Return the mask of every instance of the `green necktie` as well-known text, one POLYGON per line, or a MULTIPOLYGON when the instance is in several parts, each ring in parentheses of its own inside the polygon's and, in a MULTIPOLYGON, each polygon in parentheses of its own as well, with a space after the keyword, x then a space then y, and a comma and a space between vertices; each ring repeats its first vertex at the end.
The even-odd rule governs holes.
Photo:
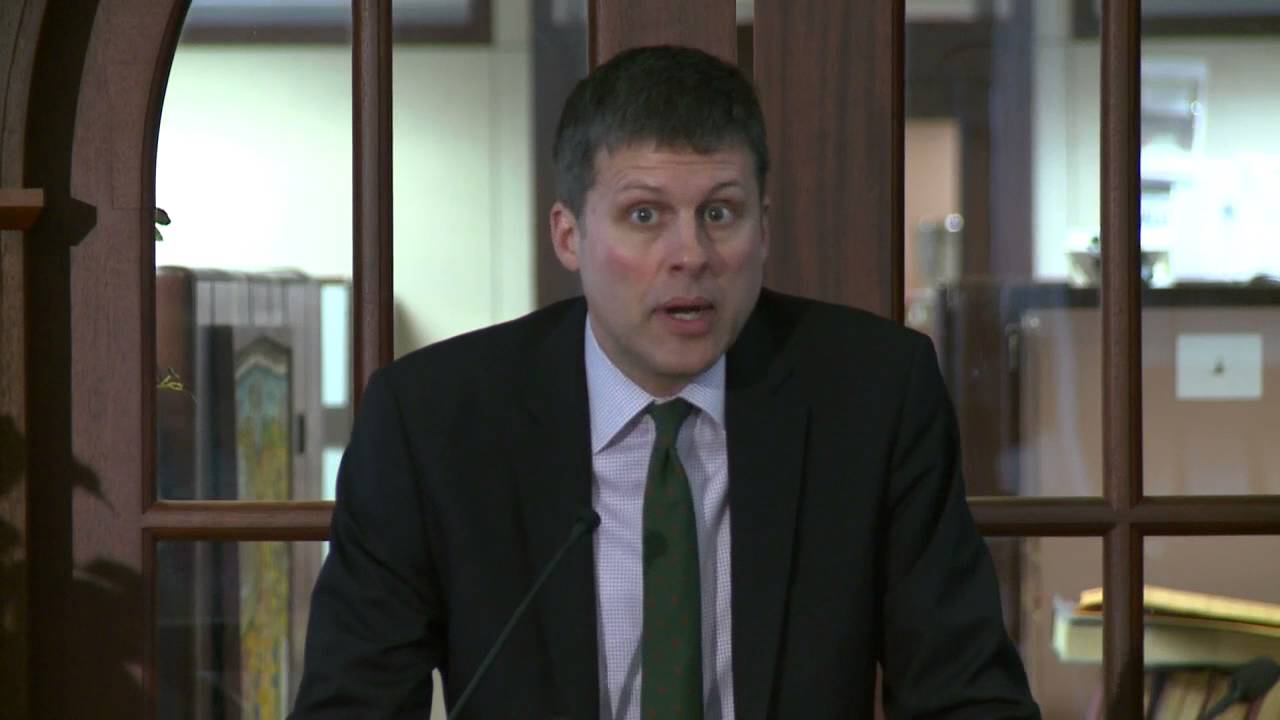
POLYGON ((687 401, 677 399, 647 408, 656 425, 656 437, 649 464, 643 511, 644 608, 643 613, 641 702, 643 720, 702 720, 701 594, 697 534, 691 489, 674 444, 681 425, 693 409, 687 401))

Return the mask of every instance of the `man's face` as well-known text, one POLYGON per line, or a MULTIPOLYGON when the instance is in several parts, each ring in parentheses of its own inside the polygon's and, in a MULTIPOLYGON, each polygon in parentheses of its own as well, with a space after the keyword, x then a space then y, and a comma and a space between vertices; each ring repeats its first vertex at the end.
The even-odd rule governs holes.
POLYGON ((750 150, 736 145, 708 154, 647 143, 598 153, 595 163, 595 182, 586 195, 580 218, 558 202, 551 211, 552 240, 558 257, 566 269, 579 272, 592 319, 592 329, 606 355, 632 380, 656 397, 672 396, 725 352, 745 323, 758 297, 768 248, 767 201, 760 196, 750 150))

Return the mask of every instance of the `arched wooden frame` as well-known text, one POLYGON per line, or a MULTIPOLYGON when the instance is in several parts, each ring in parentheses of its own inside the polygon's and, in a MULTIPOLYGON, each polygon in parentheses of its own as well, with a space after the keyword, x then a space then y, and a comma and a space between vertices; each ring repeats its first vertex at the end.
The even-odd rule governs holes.
MULTIPOLYGON (((6 497, 4 519, 15 518, 22 575, 14 642, 5 644, 7 705, 21 717, 154 717, 153 622, 155 545, 160 540, 317 540, 327 535, 330 503, 182 503, 156 500, 154 489, 154 245, 152 239, 156 151, 164 91, 189 0, 89 0, 83 4, 25 0, 0 11, 0 31, 12 31, 16 49, 7 65, 0 153, 3 188, 41 188, 45 206, 42 218, 23 234, 5 232, 2 260, 6 309, 2 333, 5 357, 22 359, 3 365, 5 379, 23 391, 4 394, 5 444, 22 448, 16 495, 6 497)), ((374 369, 391 358, 390 21, 386 0, 359 0, 354 14, 353 95, 355 162, 354 278, 357 391, 374 369)))

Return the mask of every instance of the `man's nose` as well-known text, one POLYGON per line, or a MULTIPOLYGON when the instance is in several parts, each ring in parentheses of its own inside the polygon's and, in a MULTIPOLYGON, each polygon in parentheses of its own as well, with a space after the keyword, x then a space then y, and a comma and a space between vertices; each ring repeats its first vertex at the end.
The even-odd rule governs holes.
POLYGON ((698 273, 705 269, 709 261, 709 236, 706 229, 696 213, 682 218, 672 229, 671 235, 668 239, 668 264, 672 270, 698 273))

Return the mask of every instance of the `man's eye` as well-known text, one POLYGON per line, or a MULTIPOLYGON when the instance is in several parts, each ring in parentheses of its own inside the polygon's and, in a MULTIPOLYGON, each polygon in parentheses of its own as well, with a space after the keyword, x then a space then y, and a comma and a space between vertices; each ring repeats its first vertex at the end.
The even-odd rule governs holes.
POLYGON ((630 216, 632 220, 640 224, 650 224, 656 220, 656 213, 653 208, 645 206, 636 208, 631 211, 630 216))
POLYGON ((706 208, 704 212, 704 216, 707 221, 713 223, 723 223, 732 220, 733 214, 729 208, 723 205, 713 205, 706 208))

